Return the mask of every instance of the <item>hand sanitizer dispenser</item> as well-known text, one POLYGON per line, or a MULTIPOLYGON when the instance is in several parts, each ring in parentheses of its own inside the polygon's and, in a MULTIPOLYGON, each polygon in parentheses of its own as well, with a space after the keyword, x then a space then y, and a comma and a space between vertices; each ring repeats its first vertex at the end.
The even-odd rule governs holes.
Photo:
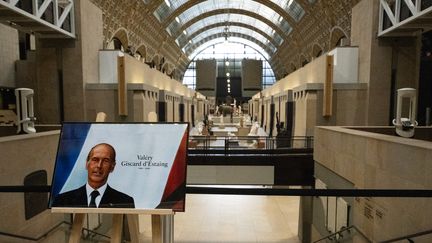
POLYGON ((17 133, 35 133, 36 131, 34 124, 35 116, 34 118, 33 99, 34 92, 32 89, 24 88, 19 88, 15 90, 17 110, 17 133))
POLYGON ((416 120, 416 111, 417 107, 416 94, 416 90, 412 88, 403 88, 397 90, 397 110, 396 117, 393 121, 393 125, 395 125, 396 133, 400 136, 409 138, 414 136, 414 129, 418 124, 416 120), (408 97, 409 101, 409 118, 402 118, 403 99, 408 97))

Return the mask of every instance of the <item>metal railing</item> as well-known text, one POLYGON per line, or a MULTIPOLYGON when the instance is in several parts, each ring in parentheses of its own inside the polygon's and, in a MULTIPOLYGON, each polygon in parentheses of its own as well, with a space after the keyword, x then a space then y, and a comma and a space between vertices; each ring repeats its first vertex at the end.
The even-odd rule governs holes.
MULTIPOLYGON (((52 227, 44 233, 36 237, 32 237, 21 235, 5 232, 0 231, 0 236, 18 239, 29 241, 38 242, 49 237, 49 235, 53 233, 55 231, 59 230, 60 226, 67 225, 70 230, 72 226, 73 225, 69 222, 65 221, 62 221, 52 227)), ((90 238, 97 236, 98 237, 109 239, 112 237, 100 233, 90 229, 83 227, 81 232, 86 232, 86 234, 82 234, 88 236, 83 238, 87 239, 90 238)))
MULTIPOLYGON (((294 189, 282 186, 251 186, 243 185, 239 186, 233 185, 234 186, 226 185, 221 186, 215 185, 187 185, 186 190, 186 194, 213 194, 236 195, 251 195, 306 196, 334 196, 338 197, 342 196, 351 197, 396 197, 400 198, 407 197, 432 197, 432 190, 410 190, 402 189, 398 190, 382 189, 294 189)), ((11 186, 0 186, 0 193, 12 193, 35 192, 51 192, 51 186, 11 186)), ((37 237, 31 237, 13 234, 5 232, 0 232, 1 236, 10 237, 33 241, 38 241, 47 236, 63 224, 70 224, 69 222, 63 221, 51 228, 45 233, 37 237)), ((340 235, 346 232, 351 234, 351 230, 355 230, 360 235, 368 242, 372 242, 355 226, 350 226, 337 232, 331 234, 314 242, 319 242, 326 240, 336 241, 340 239, 340 235)), ((396 242, 402 240, 406 240, 413 242, 412 238, 418 237, 429 234, 432 234, 432 230, 420 232, 380 242, 387 243, 396 242)), ((87 229, 82 229, 102 237, 108 237, 97 232, 87 229)))
POLYGON ((37 237, 32 237, 15 234, 10 233, 6 232, 1 232, 0 230, 0 236, 10 237, 13 238, 31 241, 35 241, 35 242, 39 241, 44 238, 46 238, 49 234, 58 229, 61 225, 65 224, 69 224, 69 225, 71 224, 65 221, 63 221, 59 223, 50 228, 49 230, 37 237))
POLYGON ((432 234, 432 229, 430 230, 424 231, 412 234, 407 235, 400 237, 395 238, 379 242, 382 243, 386 243, 397 242, 403 240, 407 240, 409 242, 416 242, 412 239, 414 238, 430 234, 432 234))
POLYGON ((212 150, 234 150, 238 149, 251 150, 271 150, 287 148, 313 148, 313 137, 311 136, 280 137, 254 136, 189 136, 189 149, 212 150))
POLYGON ((313 242, 314 243, 323 242, 321 241, 329 240, 333 242, 338 242, 341 240, 346 240, 346 235, 344 235, 344 233, 348 233, 350 237, 353 236, 353 231, 357 232, 365 241, 372 243, 374 241, 372 241, 361 232, 356 226, 352 225, 351 225, 336 232, 326 236, 318 240, 313 242))

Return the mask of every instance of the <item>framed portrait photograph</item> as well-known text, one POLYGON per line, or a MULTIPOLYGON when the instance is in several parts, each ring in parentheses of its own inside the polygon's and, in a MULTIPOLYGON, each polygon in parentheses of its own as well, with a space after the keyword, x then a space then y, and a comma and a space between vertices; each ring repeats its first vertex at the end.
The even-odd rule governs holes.
POLYGON ((185 208, 186 174, 188 130, 188 123, 105 123, 65 122, 62 127, 58 146, 49 204, 51 208, 63 207, 74 208, 113 208, 158 209, 170 209, 174 211, 183 212, 185 208))

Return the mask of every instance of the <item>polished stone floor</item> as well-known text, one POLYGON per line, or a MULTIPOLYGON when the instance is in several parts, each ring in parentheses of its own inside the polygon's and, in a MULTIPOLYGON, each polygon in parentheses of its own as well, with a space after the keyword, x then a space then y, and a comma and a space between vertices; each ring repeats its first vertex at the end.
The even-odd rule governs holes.
MULTIPOLYGON (((297 234, 298 229, 299 197, 289 196, 255 196, 233 195, 214 195, 188 194, 186 200, 186 211, 183 213, 177 213, 174 218, 174 241, 177 243, 208 243, 212 242, 228 243, 232 242, 247 243, 254 243, 258 242, 267 243, 300 243, 297 234)), ((68 238, 70 231, 70 225, 64 224, 52 232, 38 242, 43 243, 49 243, 53 242, 57 243, 68 242, 68 238)), ((140 217, 140 242, 145 243, 151 243, 151 216, 144 215, 140 217)), ((110 243, 109 232, 104 236, 84 232, 86 238, 81 240, 81 242, 90 243, 110 243)), ((0 242, 20 243, 35 242, 11 237, 1 236, 0 242)), ((65 214, 65 218, 70 217, 65 214)))
MULTIPOLYGON (((297 236, 298 226, 299 202, 299 197, 267 196, 221 195, 206 195, 188 194, 186 201, 186 211, 175 215, 174 239, 176 243, 238 242, 246 243, 259 242, 273 242, 298 243, 300 242, 297 236)), ((151 222, 150 217, 141 217, 140 222, 140 229, 142 242, 151 242, 151 222)))

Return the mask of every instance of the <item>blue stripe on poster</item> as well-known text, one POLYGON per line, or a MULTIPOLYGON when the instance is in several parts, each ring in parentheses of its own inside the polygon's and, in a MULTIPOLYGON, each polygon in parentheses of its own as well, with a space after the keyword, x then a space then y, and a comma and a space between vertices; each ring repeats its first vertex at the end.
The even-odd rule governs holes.
POLYGON ((57 155, 54 177, 52 188, 52 192, 54 196, 58 194, 68 178, 74 166, 89 132, 91 125, 90 123, 64 123, 62 129, 57 155))

